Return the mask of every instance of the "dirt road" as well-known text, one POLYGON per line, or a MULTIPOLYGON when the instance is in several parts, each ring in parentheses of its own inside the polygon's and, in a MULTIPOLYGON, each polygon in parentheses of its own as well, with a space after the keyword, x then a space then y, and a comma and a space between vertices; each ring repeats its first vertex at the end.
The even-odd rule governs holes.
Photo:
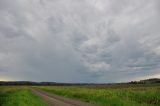
POLYGON ((67 98, 53 94, 51 94, 47 92, 37 89, 31 88, 32 92, 39 96, 46 101, 49 105, 50 106, 96 106, 88 103, 87 103, 77 100, 75 100, 67 98))

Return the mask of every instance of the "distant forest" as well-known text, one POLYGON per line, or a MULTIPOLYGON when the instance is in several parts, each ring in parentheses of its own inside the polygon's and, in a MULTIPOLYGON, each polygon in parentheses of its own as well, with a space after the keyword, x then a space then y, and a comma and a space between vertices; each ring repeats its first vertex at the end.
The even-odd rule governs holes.
POLYGON ((0 81, 0 86, 5 85, 58 85, 56 86, 61 85, 69 85, 67 86, 76 85, 107 85, 122 84, 155 84, 160 83, 160 79, 158 78, 154 78, 152 79, 148 79, 137 81, 133 81, 126 83, 103 83, 99 84, 93 83, 64 83, 50 82, 38 82, 24 81, 0 81))

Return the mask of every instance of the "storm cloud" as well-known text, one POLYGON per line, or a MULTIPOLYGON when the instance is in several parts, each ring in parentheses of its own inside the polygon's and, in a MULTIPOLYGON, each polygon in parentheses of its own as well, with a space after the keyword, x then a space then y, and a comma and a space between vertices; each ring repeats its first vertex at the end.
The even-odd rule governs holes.
POLYGON ((91 0, 13 0, 0 0, 0 80, 21 80, 44 81, 71 82, 117 82, 134 80, 154 76, 160 76, 160 23, 160 4, 159 0, 91 0))

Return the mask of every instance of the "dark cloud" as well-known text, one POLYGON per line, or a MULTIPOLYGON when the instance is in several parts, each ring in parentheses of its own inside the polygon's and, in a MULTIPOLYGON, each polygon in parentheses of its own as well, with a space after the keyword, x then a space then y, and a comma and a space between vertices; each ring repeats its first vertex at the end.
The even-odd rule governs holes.
POLYGON ((131 80, 143 78, 147 76, 153 76, 153 74, 159 74, 160 62, 160 35, 159 26, 159 2, 156 0, 155 1, 137 0, 132 1, 124 0, 119 1, 115 0, 71 0, 16 0, 13 2, 10 0, 1 0, 0 5, 0 77, 15 80, 25 80, 48 81, 73 82, 114 82, 131 80))

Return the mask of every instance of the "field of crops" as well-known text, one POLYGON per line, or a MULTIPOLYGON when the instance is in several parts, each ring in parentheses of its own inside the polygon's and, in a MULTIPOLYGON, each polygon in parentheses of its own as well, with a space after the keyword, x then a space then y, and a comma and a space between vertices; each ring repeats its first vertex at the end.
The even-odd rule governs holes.
POLYGON ((32 93, 29 89, 28 87, 12 86, 0 86, 0 106, 47 106, 47 104, 42 101, 44 100, 42 100, 37 96, 32 93))
MULTIPOLYGON (((99 86, 33 86, 36 88, 52 93, 70 98, 75 98, 84 101, 99 105, 100 106, 160 106, 160 85, 156 84, 152 84, 148 85, 147 84, 141 85, 137 85, 139 84, 133 85, 134 84, 130 85, 119 85, 99 86)), ((47 106, 47 104, 40 98, 31 92, 31 90, 26 86, 0 86, 0 106, 47 106)))
POLYGON ((53 93, 67 97, 72 98, 76 98, 81 100, 84 101, 100 105, 101 106, 160 106, 160 85, 116 85, 112 86, 45 86, 37 87, 48 92, 53 93))

